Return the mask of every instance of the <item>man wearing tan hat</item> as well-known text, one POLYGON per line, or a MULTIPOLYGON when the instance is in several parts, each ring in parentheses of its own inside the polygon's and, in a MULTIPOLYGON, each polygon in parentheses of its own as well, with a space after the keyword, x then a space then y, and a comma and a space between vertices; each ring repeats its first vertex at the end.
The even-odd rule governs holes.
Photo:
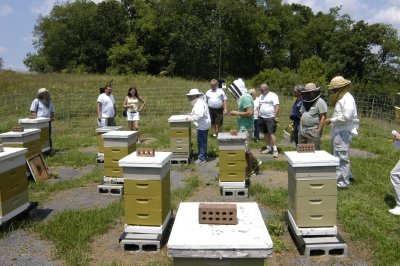
POLYGON ((328 87, 330 91, 331 96, 329 97, 331 106, 334 106, 334 112, 331 118, 327 118, 325 122, 326 125, 332 124, 331 133, 333 155, 339 159, 339 165, 336 171, 338 188, 348 188, 350 185, 350 180, 353 179, 350 169, 349 153, 352 136, 358 135, 359 121, 357 114, 356 104, 354 98, 349 92, 351 81, 345 79, 341 76, 336 76, 331 81, 328 87))
POLYGON ((321 95, 320 88, 313 83, 308 83, 301 92, 303 100, 303 104, 299 111, 302 113, 300 120, 299 132, 298 137, 298 143, 303 144, 314 144, 316 150, 320 150, 320 141, 325 122, 327 115, 327 110, 328 110, 326 102, 320 97, 321 95))

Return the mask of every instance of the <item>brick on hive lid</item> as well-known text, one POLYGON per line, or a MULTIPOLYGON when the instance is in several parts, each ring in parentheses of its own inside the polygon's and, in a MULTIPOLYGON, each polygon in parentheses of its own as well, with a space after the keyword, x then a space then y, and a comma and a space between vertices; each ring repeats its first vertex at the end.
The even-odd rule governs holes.
POLYGON ((237 216, 237 208, 236 204, 228 203, 199 203, 199 224, 208 224, 231 225, 235 225, 238 223, 237 216))
POLYGON ((297 152, 300 153, 315 152, 315 145, 312 143, 308 143, 310 144, 298 144, 297 147, 297 152))
POLYGON ((154 157, 155 155, 155 149, 153 148, 138 148, 136 151, 137 156, 142 157, 154 157))
POLYGON ((12 127, 12 132, 24 132, 24 127, 22 126, 15 126, 17 127, 12 127))
POLYGON ((238 131, 235 129, 231 129, 230 131, 230 135, 235 136, 239 135, 238 134, 238 131))

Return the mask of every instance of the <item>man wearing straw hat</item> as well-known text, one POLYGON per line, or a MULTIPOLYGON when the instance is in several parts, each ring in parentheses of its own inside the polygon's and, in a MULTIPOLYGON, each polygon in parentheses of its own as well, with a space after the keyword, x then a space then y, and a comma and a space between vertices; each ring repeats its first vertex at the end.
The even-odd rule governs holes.
POLYGON ((211 121, 208 106, 204 98, 204 95, 197 88, 193 88, 186 95, 193 106, 191 114, 189 116, 189 120, 194 122, 197 129, 198 156, 198 159, 194 162, 197 164, 202 164, 206 162, 207 158, 207 147, 208 131, 211 125, 211 121))
POLYGON ((326 125, 332 124, 331 133, 333 155, 340 160, 339 165, 336 170, 337 182, 338 188, 349 188, 351 179, 353 179, 350 169, 349 153, 352 136, 358 135, 359 121, 357 114, 356 104, 354 98, 349 92, 351 81, 345 79, 341 76, 336 76, 331 81, 328 87, 331 95, 329 96, 331 106, 334 106, 334 112, 331 118, 327 118, 325 122, 326 125))

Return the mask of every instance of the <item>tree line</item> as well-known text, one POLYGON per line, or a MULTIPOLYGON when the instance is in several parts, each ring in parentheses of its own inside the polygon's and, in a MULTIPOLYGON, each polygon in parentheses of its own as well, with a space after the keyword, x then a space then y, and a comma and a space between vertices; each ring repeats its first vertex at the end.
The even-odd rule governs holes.
POLYGON ((287 4, 279 0, 243 0, 239 1, 223 0, 107 0, 96 4, 87 0, 78 0, 61 4, 56 4, 48 16, 39 17, 34 28, 34 53, 28 53, 23 61, 30 71, 42 72, 91 73, 126 74, 139 73, 157 74, 162 73, 188 78, 207 79, 218 77, 255 77, 254 82, 267 78, 280 85, 311 81, 325 85, 334 75, 342 75, 375 91, 378 87, 382 91, 392 93, 396 90, 395 85, 399 80, 399 62, 400 44, 396 30, 390 25, 379 23, 369 24, 364 21, 353 21, 349 15, 340 15, 340 7, 332 7, 328 13, 319 12, 315 14, 309 7, 298 4, 287 4))

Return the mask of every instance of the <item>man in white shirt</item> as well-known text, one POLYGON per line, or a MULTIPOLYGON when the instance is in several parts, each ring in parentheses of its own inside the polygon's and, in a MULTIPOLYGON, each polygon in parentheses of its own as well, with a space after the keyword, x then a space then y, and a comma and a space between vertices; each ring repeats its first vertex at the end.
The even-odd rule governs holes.
POLYGON ((206 162, 208 157, 207 152, 207 145, 208 131, 211 125, 211 121, 207 104, 204 99, 204 95, 198 89, 194 88, 186 95, 193 107, 188 119, 189 121, 193 121, 197 129, 198 158, 195 162, 197 164, 202 164, 206 162))
POLYGON ((211 124, 213 135, 216 139, 218 133, 222 131, 223 119, 223 115, 227 114, 227 98, 225 92, 217 87, 218 82, 215 78, 210 81, 211 88, 206 92, 206 100, 209 110, 211 120, 211 124))
POLYGON ((112 94, 112 88, 111 84, 107 84, 104 89, 104 93, 100 94, 97 99, 97 116, 98 122, 100 126, 116 126, 115 117, 116 111, 115 102, 114 98, 112 94))
POLYGON ((279 99, 277 95, 269 90, 268 84, 260 84, 260 90, 261 94, 259 97, 259 115, 258 124, 260 132, 262 132, 268 148, 260 153, 265 154, 273 153, 273 158, 279 158, 278 153, 276 137, 275 135, 277 124, 279 120, 279 99))
POLYGON ((357 110, 354 98, 349 92, 351 81, 345 79, 341 76, 337 76, 332 79, 328 87, 331 93, 330 100, 331 106, 334 106, 334 112, 331 118, 327 118, 324 123, 327 125, 332 124, 331 133, 333 155, 339 159, 339 165, 336 170, 337 182, 338 188, 349 188, 351 179, 354 179, 350 170, 349 150, 352 137, 358 135, 359 121, 357 114, 357 110))

